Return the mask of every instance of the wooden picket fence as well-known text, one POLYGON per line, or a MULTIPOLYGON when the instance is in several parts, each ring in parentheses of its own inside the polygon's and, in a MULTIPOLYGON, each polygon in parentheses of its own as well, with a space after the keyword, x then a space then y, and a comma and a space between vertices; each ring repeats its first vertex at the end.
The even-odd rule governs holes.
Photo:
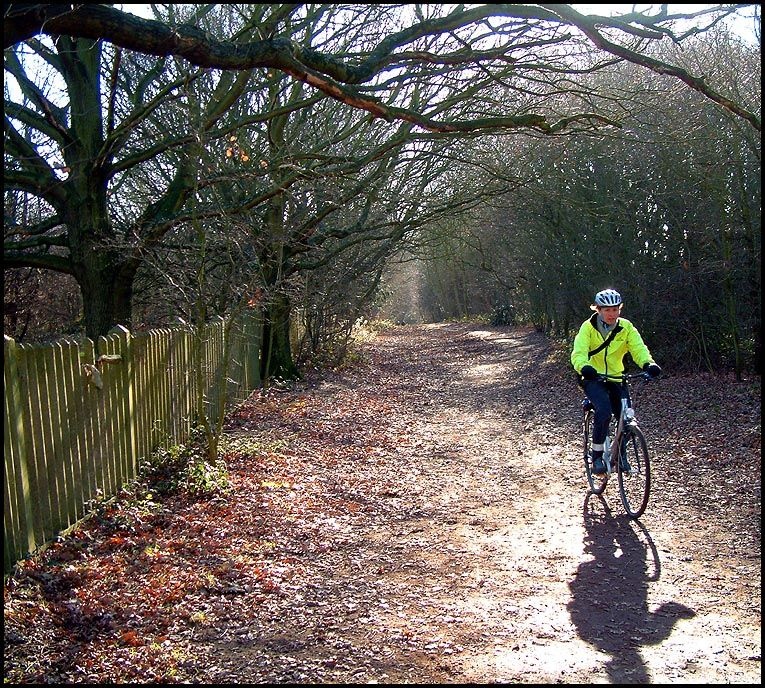
MULTIPOLYGON (((181 326, 134 334, 119 326, 95 343, 90 338, 80 343, 67 339, 44 345, 20 345, 6 335, 4 345, 4 378, 5 400, 4 435, 5 474, 4 495, 4 571, 9 572, 18 560, 30 554, 84 517, 94 501, 112 496, 136 476, 140 462, 159 447, 185 442, 196 416, 197 385, 193 357, 195 335, 191 329, 181 326)), ((243 398, 260 385, 259 368, 261 327, 255 315, 246 315, 227 331, 223 319, 207 325, 200 345, 207 409, 216 409, 222 393, 228 402, 243 398), (228 375, 220 375, 226 345, 231 347, 228 375)))

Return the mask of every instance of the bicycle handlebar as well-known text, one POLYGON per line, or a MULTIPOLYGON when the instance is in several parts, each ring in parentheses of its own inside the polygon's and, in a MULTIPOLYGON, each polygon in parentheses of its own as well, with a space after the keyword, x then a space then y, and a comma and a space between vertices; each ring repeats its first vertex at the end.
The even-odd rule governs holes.
POLYGON ((641 378, 647 381, 654 379, 649 373, 642 371, 637 373, 623 373, 619 375, 602 374, 598 374, 598 380, 605 381, 611 380, 624 382, 631 379, 641 378))

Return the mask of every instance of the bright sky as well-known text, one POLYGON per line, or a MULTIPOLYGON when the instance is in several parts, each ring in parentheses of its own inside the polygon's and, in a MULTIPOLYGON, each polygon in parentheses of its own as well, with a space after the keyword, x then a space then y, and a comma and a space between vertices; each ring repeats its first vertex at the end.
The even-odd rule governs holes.
MULTIPOLYGON (((572 7, 583 13, 607 16, 634 11, 644 11, 651 8, 658 9, 658 5, 652 4, 596 4, 572 3, 572 7)), ((753 6, 739 12, 737 17, 729 21, 742 38, 753 43, 757 42, 754 19, 755 7, 753 6)), ((695 12, 715 5, 709 4, 677 3, 668 5, 669 14, 695 12)), ((126 5, 115 5, 120 9, 145 18, 152 18, 151 6, 147 4, 128 4, 126 5)))
MULTIPOLYGON (((582 13, 608 16, 635 11, 644 11, 652 8, 657 10, 659 5, 651 4, 594 4, 572 3, 572 7, 582 13)), ((739 11, 735 18, 727 20, 740 36, 748 41, 756 42, 755 25, 754 17, 756 8, 753 6, 739 11)), ((667 5, 669 14, 686 13, 696 12, 716 5, 710 4, 676 3, 667 5)))

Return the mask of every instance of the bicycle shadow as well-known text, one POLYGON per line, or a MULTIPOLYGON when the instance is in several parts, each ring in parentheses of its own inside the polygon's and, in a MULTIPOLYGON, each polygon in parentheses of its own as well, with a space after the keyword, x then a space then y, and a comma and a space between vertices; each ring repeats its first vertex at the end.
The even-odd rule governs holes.
POLYGON ((593 558, 582 562, 569 586, 572 596, 567 608, 581 639, 611 656, 604 666, 611 683, 650 683, 648 671, 640 653, 640 647, 661 643, 669 637, 677 621, 682 618, 691 618, 696 615, 693 610, 677 602, 664 603, 653 612, 648 609, 648 583, 659 579, 661 569, 657 550, 645 527, 626 516, 614 516, 603 498, 589 493, 584 504, 585 527, 584 552, 593 558), (653 571, 649 573, 649 553, 653 571))

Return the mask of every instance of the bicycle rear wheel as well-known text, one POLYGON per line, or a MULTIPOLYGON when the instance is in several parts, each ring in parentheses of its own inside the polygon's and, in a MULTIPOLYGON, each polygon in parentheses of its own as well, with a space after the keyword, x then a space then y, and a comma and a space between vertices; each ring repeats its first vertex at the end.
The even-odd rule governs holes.
POLYGON ((602 493, 608 481, 609 474, 596 475, 592 473, 592 429, 594 421, 594 410, 588 410, 585 414, 583 424, 584 454, 584 460, 586 476, 592 493, 598 495, 602 493))
POLYGON ((631 470, 626 473, 620 460, 618 470, 618 479, 620 496, 625 510, 630 517, 634 519, 638 518, 644 513, 649 499, 651 483, 650 462, 646 443, 643 435, 638 427, 627 427, 622 442, 621 452, 623 457, 627 459, 631 470))

